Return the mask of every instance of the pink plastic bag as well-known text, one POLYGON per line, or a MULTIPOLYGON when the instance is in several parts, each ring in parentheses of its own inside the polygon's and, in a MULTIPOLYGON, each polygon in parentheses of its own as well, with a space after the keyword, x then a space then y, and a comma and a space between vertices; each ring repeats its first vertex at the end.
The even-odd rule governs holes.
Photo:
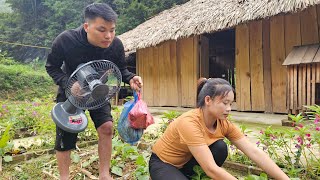
POLYGON ((142 99, 141 101, 141 95, 139 92, 138 94, 134 94, 136 103, 129 113, 128 120, 129 118, 130 125, 132 128, 137 129, 145 129, 150 125, 154 123, 154 120, 152 116, 148 110, 147 105, 142 99))

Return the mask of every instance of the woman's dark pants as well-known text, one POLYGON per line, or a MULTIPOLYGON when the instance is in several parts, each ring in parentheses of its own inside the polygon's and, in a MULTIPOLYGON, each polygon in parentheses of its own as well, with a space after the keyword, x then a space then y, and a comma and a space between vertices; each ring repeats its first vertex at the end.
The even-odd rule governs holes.
MULTIPOLYGON (((161 160, 159 158, 156 154, 152 153, 149 163, 149 170, 152 180, 188 180, 194 173, 193 168, 195 165, 199 165, 197 161, 193 158, 186 163, 183 167, 184 168, 179 169, 174 166, 164 162, 161 160)), ((222 166, 222 165, 227 157, 228 153, 227 147, 226 143, 222 140, 219 140, 209 146, 210 151, 212 152, 215 162, 218 166, 222 166)))

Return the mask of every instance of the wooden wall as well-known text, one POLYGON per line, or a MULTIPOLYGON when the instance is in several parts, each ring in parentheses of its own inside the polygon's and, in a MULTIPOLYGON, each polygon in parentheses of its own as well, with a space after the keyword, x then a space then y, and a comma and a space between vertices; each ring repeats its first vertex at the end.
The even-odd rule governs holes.
MULTIPOLYGON (((318 5, 307 9, 299 13, 282 15, 275 16, 265 20, 251 22, 247 24, 238 25, 236 28, 236 76, 237 106, 239 111, 259 111, 279 113, 287 113, 289 109, 289 97, 293 94, 297 94, 298 90, 292 87, 297 87, 297 84, 287 85, 287 78, 293 78, 296 80, 299 76, 294 68, 287 75, 287 68, 281 64, 290 52, 293 46, 311 44, 320 42, 319 37, 320 27, 320 6, 318 5)), ((305 81, 308 81, 308 77, 306 77, 305 81)), ((293 83, 297 83, 297 81, 292 81, 293 83)), ((304 95, 302 91, 301 96, 304 95)))
POLYGON ((294 114, 300 113, 301 112, 307 108, 303 107, 306 105, 313 105, 315 104, 316 96, 316 83, 320 83, 320 64, 319 62, 317 63, 298 65, 294 65, 288 66, 288 100, 289 98, 288 105, 289 113, 294 114))
POLYGON ((195 107, 196 103, 196 82, 199 77, 199 59, 198 36, 194 37, 186 38, 176 41, 167 41, 156 46, 137 50, 137 73, 142 77, 144 84, 142 90, 143 100, 150 106, 170 106, 191 107, 195 107))

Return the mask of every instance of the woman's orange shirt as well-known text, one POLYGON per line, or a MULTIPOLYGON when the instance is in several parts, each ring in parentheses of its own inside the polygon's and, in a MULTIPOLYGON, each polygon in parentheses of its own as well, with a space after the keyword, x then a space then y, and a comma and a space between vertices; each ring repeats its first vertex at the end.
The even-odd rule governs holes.
POLYGON ((171 123, 166 130, 160 139, 159 138, 153 147, 152 146, 152 151, 164 162, 171 164, 178 168, 182 168, 184 164, 188 162, 192 157, 192 155, 187 146, 192 146, 209 145, 213 144, 216 140, 227 138, 232 141, 240 139, 244 136, 240 129, 228 120, 217 120, 217 127, 214 133, 211 133, 205 125, 203 117, 202 110, 198 108, 189 111, 183 114, 171 123))

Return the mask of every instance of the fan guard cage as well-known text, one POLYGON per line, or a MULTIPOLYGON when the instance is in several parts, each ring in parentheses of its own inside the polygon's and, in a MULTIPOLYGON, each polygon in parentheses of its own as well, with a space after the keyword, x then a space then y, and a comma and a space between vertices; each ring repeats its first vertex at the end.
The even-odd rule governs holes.
POLYGON ((97 109, 104 106, 120 89, 122 78, 121 73, 117 66, 113 62, 106 60, 95 60, 78 66, 78 68, 72 73, 67 82, 67 85, 65 91, 66 96, 71 103, 76 107, 83 110, 88 109, 88 110, 97 109), (109 89, 109 93, 105 96, 98 99, 91 98, 91 91, 88 83, 79 81, 78 72, 84 69, 88 68, 88 67, 96 72, 95 77, 101 81, 101 83, 107 85, 109 89), (79 82, 81 89, 81 96, 74 96, 71 91, 72 86, 77 82, 79 82))

